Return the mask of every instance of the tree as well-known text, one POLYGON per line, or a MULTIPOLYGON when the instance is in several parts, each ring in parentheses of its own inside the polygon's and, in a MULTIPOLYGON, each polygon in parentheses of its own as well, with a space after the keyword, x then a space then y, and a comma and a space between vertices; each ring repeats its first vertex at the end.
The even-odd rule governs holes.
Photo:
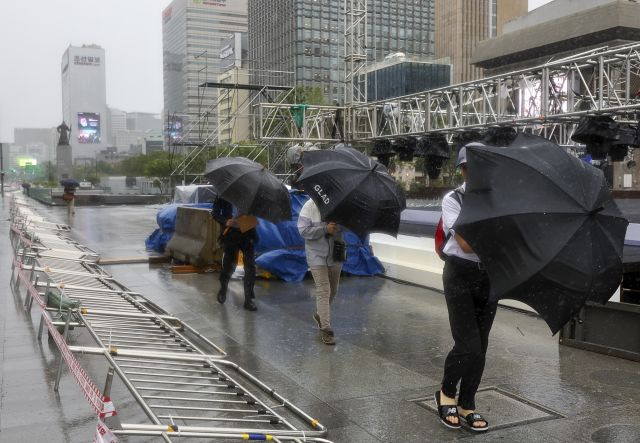
MULTIPOLYGON (((144 166, 144 175, 150 178, 152 177, 157 178, 157 184, 161 191, 161 193, 167 193, 169 180, 169 177, 172 171, 172 163, 167 152, 158 152, 148 156, 148 160, 144 166)), ((154 186, 156 183, 154 180, 154 186)))
POLYGON ((317 105, 324 105, 325 101, 324 94, 322 88, 317 86, 310 86, 300 85, 295 88, 295 95, 296 103, 304 104, 317 105))

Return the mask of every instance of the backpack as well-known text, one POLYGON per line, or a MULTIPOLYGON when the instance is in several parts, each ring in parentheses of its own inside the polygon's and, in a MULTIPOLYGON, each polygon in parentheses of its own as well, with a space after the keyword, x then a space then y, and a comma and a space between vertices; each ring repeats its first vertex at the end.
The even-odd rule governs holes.
MULTIPOLYGON (((443 223, 443 219, 441 215, 436 229, 434 238, 435 242, 435 250, 441 260, 446 261, 447 255, 443 251, 444 247, 451 236, 451 232, 445 235, 444 230, 443 223)), ((452 194, 452 196, 461 206, 464 195, 459 189, 455 189, 452 194)))

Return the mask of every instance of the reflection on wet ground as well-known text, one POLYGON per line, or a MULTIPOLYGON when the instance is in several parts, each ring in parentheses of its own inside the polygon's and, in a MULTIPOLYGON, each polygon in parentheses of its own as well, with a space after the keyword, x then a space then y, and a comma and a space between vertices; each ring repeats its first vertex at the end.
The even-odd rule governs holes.
MULTIPOLYGON (((488 420, 498 428, 483 436, 443 428, 429 409, 432 393, 438 389, 444 359, 452 343, 444 300, 440 293, 379 278, 344 277, 332 313, 338 344, 331 348, 320 343, 313 318, 312 281, 293 284, 259 279, 256 290, 259 312, 253 313, 242 310, 241 282, 233 281, 227 303, 220 306, 215 300, 218 274, 172 275, 168 266, 112 265, 106 269, 127 286, 142 293, 198 330, 229 352, 229 358, 261 378, 329 427, 331 440, 344 443, 449 441, 470 438, 481 441, 570 442, 640 442, 640 364, 559 345, 540 318, 507 309, 499 309, 492 335, 479 404, 488 420)), ((79 388, 67 373, 63 377, 59 395, 53 392, 57 354, 51 341, 36 342, 37 316, 24 314, 22 298, 9 291, 10 269, 8 199, 0 200, 0 231, 0 281, 3 285, 0 319, 2 396, 0 400, 0 441, 86 442, 92 439, 96 421, 79 388)), ((155 227, 156 207, 79 207, 72 222, 74 238, 108 258, 127 258, 144 254, 144 239, 155 227)), ((144 415, 119 383, 114 383, 113 396, 123 422, 144 421, 144 415)), ((98 384, 102 386, 107 365, 98 357, 81 358, 98 384)), ((63 208, 41 207, 41 214, 57 221, 67 221, 63 208)), ((73 339, 83 340, 81 332, 73 331, 73 339)))

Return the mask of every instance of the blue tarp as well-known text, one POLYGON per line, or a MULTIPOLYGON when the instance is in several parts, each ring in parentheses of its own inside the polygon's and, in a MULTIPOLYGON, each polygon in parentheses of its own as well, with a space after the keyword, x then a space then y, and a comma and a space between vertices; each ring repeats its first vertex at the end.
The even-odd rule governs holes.
MULTIPOLYGON (((257 265, 289 283, 302 281, 308 269, 304 249, 304 240, 300 235, 297 228, 297 220, 302 207, 309 197, 303 192, 291 190, 289 194, 292 208, 292 220, 275 224, 261 219, 257 228, 259 240, 255 250, 260 255, 256 260, 257 265)), ((343 271, 350 274, 365 276, 375 275, 383 273, 384 269, 379 260, 372 255, 367 238, 363 241, 351 232, 345 232, 344 239, 348 247, 347 260, 343 266, 343 271)))
MULTIPOLYGON (((290 221, 280 222, 276 224, 260 219, 257 229, 259 240, 256 246, 256 263, 259 267, 268 271, 287 282, 297 282, 303 280, 308 269, 304 248, 304 240, 300 235, 297 228, 297 222, 300 210, 309 197, 301 191, 291 190, 289 194, 292 208, 292 217, 290 221)), ((351 232, 345 232, 344 239, 348 247, 347 260, 343 266, 343 271, 347 273, 362 276, 369 276, 383 273, 384 269, 378 259, 372 255, 368 242, 368 238, 363 241, 351 232)), ((175 230, 177 210, 179 206, 197 207, 211 209, 213 204, 170 204, 160 210, 157 215, 157 223, 159 227, 146 239, 145 244, 147 248, 160 252, 164 251, 175 230)))
POLYGON ((169 204, 158 211, 156 218, 159 228, 154 231, 145 241, 146 248, 158 252, 164 252, 166 246, 175 232, 175 227, 177 212, 177 207, 182 206, 212 209, 213 204, 207 203, 202 204, 169 204))

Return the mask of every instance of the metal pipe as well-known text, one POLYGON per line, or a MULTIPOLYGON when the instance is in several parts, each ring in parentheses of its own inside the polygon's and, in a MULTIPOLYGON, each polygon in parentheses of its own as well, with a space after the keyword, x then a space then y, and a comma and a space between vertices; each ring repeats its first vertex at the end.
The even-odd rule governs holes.
MULTIPOLYGON (((62 349, 60 349, 60 352, 55 384, 54 385, 54 391, 58 393, 59 384, 62 372, 62 368, 64 360, 62 353, 62 349)), ((67 310, 67 316, 64 329, 63 336, 64 341, 66 342, 68 334, 70 320, 71 318, 71 310, 67 310)), ((43 315, 47 315, 45 312, 43 315)))
MULTIPOLYGON (((169 430, 169 435, 175 434, 179 437, 186 437, 216 439, 243 440, 247 440, 246 434, 251 433, 260 434, 254 430, 248 430, 244 433, 238 433, 234 434, 230 433, 210 432, 203 431, 199 432, 182 431, 187 426, 180 426, 178 431, 169 430)), ((301 436, 274 436, 270 430, 265 433, 265 440, 267 435, 271 437, 272 441, 287 441, 298 442, 303 441, 313 443, 333 443, 332 441, 322 438, 301 436)), ((131 436, 160 436, 163 431, 157 430, 112 430, 114 435, 131 436)), ((165 425, 164 430, 168 429, 165 425)))
MULTIPOLYGON (((70 350, 73 352, 81 354, 97 355, 106 354, 117 356, 141 357, 155 359, 164 359, 176 361, 180 361, 207 362, 211 360, 220 361, 220 357, 216 356, 201 354, 186 354, 168 353, 145 351, 131 351, 124 349, 115 349, 106 347, 69 346, 70 350)), ((93 336, 98 340, 102 343, 99 337, 93 336)), ((87 324, 87 329, 91 330, 88 325, 87 324)))

